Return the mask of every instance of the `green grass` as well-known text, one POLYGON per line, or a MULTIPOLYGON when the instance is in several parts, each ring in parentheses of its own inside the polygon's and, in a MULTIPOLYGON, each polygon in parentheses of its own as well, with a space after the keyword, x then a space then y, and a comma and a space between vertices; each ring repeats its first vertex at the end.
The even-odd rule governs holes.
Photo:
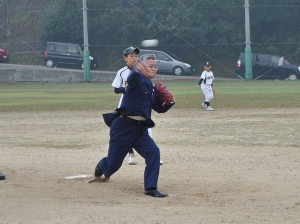
MULTIPOLYGON (((219 108, 272 108, 295 107, 300 107, 300 81, 281 81, 277 82, 273 81, 215 81, 214 85, 216 92, 215 98, 212 102, 212 105, 215 105, 219 108)), ((179 83, 175 88, 173 86, 172 89, 179 97, 177 102, 184 106, 181 108, 191 108, 195 107, 195 102, 203 101, 204 97, 202 93, 201 89, 194 90, 192 84, 189 89, 185 84, 181 87, 179 83)))
MULTIPOLYGON (((57 111, 80 110, 110 110, 115 109, 118 103, 120 95, 114 93, 110 83, 84 83, 34 84, 21 83, 23 84, 0 84, 0 111, 4 112, 21 111, 57 111)), ((277 82, 273 81, 215 81, 214 84, 216 92, 216 96, 212 103, 212 105, 218 108, 279 108, 291 108, 300 107, 300 81, 281 81, 277 82)), ((203 101, 204 97, 200 88, 196 88, 198 81, 167 81, 166 83, 170 90, 174 93, 176 100, 176 108, 187 109, 199 108, 200 103, 203 101)))

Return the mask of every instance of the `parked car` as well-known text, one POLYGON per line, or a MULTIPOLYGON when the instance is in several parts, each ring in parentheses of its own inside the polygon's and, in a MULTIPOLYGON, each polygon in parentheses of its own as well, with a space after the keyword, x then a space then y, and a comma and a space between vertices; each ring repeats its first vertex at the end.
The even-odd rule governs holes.
POLYGON ((6 49, 2 48, 0 48, 0 62, 7 62, 9 59, 9 53, 6 49))
MULTIPOLYGON (((252 53, 252 67, 253 79, 276 79, 278 72, 278 65, 280 57, 279 55, 268 54, 262 53, 252 53)), ((289 60, 285 59, 285 65, 283 69, 284 69, 285 77, 281 77, 281 79, 292 80, 300 79, 300 67, 291 63, 289 60)), ((243 78, 245 78, 245 53, 241 52, 238 59, 237 64, 236 73, 243 78)))
POLYGON ((140 56, 144 54, 153 54, 156 56, 158 71, 158 73, 164 73, 171 74, 179 76, 181 75, 192 74, 195 70, 191 65, 180 61, 173 58, 177 56, 172 57, 168 54, 164 52, 155 50, 150 50, 140 49, 140 53, 139 54, 140 56))
MULTIPOLYGON (((47 45, 46 50, 44 54, 44 60, 48 68, 49 67, 72 67, 84 69, 83 51, 80 45, 71 43, 51 42, 47 42, 47 45)), ((98 60, 96 56, 91 56, 89 57, 90 61, 90 69, 94 69, 98 67, 98 60)))

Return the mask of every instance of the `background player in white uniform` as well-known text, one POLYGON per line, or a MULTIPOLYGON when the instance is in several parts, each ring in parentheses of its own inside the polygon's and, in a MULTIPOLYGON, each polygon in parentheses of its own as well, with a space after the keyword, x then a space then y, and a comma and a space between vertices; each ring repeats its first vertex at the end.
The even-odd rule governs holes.
MULTIPOLYGON (((112 84, 112 88, 113 87, 116 94, 121 93, 123 93, 122 94, 119 101, 118 108, 120 107, 125 90, 126 82, 127 78, 130 73, 132 68, 133 68, 137 61, 139 52, 139 48, 129 47, 123 51, 123 58, 125 62, 126 60, 127 65, 118 71, 116 76, 112 84)), ((129 152, 129 159, 128 163, 131 165, 135 165, 136 163, 136 158, 134 153, 132 149, 129 152)))
MULTIPOLYGON (((119 101, 118 108, 120 107, 122 101, 123 95, 124 91, 125 93, 126 82, 131 70, 135 65, 137 61, 139 52, 139 48, 129 47, 123 51, 123 57, 125 62, 126 60, 127 65, 118 71, 116 76, 112 84, 112 88, 113 87, 116 94, 121 93, 123 93, 122 94, 119 101)), ((133 165, 137 163, 135 155, 132 149, 129 152, 129 159, 128 164, 133 165)), ((149 128, 148 131, 149 136, 152 137, 152 129, 149 128)), ((163 161, 160 161, 161 164, 163 164, 163 161)))
POLYGON ((282 55, 279 60, 278 67, 277 76, 275 80, 276 81, 281 80, 279 79, 284 79, 285 77, 285 73, 284 69, 285 63, 285 57, 286 56, 282 55))
POLYGON ((198 89, 201 85, 201 88, 205 97, 205 102, 201 105, 209 111, 213 111, 214 109, 210 106, 210 102, 214 97, 215 91, 213 87, 213 84, 214 76, 212 71, 210 71, 211 67, 211 66, 209 62, 205 62, 204 65, 204 70, 202 73, 198 84, 197 87, 198 89))

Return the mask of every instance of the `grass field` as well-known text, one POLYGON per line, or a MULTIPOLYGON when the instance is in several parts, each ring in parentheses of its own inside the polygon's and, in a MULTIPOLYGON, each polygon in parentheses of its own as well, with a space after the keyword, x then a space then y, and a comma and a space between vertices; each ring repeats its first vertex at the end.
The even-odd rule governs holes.
MULTIPOLYGON (((109 110, 115 108, 119 99, 120 95, 114 93, 110 83, 90 83, 68 84, 64 83, 56 84, 31 84, 24 83, 20 84, 0 84, 0 111, 42 111, 77 110, 109 110)), ((300 81, 281 81, 277 82, 271 81, 215 81, 216 96, 211 105, 223 108, 291 108, 300 107, 300 81)), ((201 89, 196 88, 197 82, 193 81, 167 81, 166 83, 171 91, 173 92, 176 98, 176 108, 187 109, 197 108, 203 99, 203 95, 201 89)))

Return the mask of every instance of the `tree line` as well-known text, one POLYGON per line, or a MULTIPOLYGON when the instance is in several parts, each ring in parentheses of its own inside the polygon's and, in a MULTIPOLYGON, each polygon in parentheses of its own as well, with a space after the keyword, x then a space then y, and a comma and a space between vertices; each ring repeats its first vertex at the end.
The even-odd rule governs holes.
MULTIPOLYGON (((139 46, 143 39, 158 39, 160 44, 155 49, 173 53, 183 60, 199 67, 203 61, 210 61, 226 69, 232 70, 238 55, 245 47, 245 15, 244 0, 161 0, 157 1, 149 0, 119 0, 115 1, 93 0, 87 0, 88 14, 88 30, 90 51, 101 58, 103 68, 108 68, 114 64, 122 63, 121 52, 127 46, 139 46)), ((284 54, 293 61, 300 62, 300 57, 298 53, 300 45, 300 0, 250 0, 250 18, 251 46, 253 52, 259 52, 279 54, 284 54)), ((52 0, 48 7, 39 15, 37 32, 39 36, 39 40, 44 44, 48 41, 70 42, 83 44, 82 0, 52 0)))

